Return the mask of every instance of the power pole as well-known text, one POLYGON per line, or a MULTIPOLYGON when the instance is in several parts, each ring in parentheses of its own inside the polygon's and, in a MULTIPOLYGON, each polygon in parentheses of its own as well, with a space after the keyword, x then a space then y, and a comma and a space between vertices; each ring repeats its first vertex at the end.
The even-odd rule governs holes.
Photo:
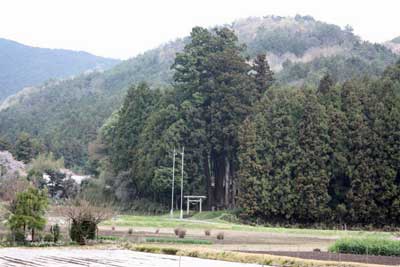
POLYGON ((174 191, 175 175, 175 161, 176 151, 174 147, 173 154, 173 160, 172 177, 172 186, 171 203, 171 208, 170 215, 172 219, 173 217, 174 201, 174 191))
POLYGON ((180 211, 180 219, 183 219, 183 187, 184 171, 183 173, 184 167, 184 146, 182 149, 181 157, 182 155, 181 172, 181 194, 180 211))

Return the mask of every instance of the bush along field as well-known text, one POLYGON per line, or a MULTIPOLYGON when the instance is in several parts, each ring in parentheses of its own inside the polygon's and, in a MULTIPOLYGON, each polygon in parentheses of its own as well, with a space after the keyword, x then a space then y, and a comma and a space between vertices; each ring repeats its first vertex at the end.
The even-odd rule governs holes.
POLYGON ((330 252, 338 253, 359 254, 365 255, 388 256, 400 256, 400 241, 382 238, 343 238, 336 241, 329 249, 330 252))

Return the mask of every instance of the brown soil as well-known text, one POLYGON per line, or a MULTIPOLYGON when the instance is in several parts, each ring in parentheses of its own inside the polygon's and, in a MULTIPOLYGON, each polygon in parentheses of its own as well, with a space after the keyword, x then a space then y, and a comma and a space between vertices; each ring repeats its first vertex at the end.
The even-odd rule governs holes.
POLYGON ((275 255, 280 256, 297 257, 295 258, 309 259, 330 261, 347 262, 354 262, 371 264, 390 265, 400 265, 400 257, 380 256, 363 255, 349 254, 341 254, 325 252, 304 252, 298 251, 300 252, 290 251, 243 251, 239 250, 239 252, 275 255))

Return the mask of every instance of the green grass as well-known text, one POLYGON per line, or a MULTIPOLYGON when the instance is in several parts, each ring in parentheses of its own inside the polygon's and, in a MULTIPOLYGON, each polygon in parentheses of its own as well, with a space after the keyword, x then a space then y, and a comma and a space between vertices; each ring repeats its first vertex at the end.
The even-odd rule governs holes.
POLYGON ((392 233, 386 232, 358 231, 321 230, 323 229, 307 229, 293 228, 275 227, 253 226, 236 223, 232 223, 224 220, 229 213, 225 211, 216 211, 214 212, 208 212, 198 213, 188 219, 180 220, 179 221, 177 213, 172 220, 169 215, 155 216, 123 215, 118 216, 115 220, 109 220, 101 224, 104 225, 109 225, 122 226, 136 228, 144 227, 159 228, 175 228, 195 229, 226 230, 264 232, 311 236, 334 237, 391 237, 392 233))
POLYGON ((211 245, 212 243, 212 242, 208 240, 194 239, 187 239, 169 238, 145 238, 146 242, 151 243, 168 243, 187 244, 192 244, 207 245, 211 245))
POLYGON ((121 239, 120 237, 114 236, 98 236, 97 239, 100 240, 116 241, 121 239))
POLYGON ((396 256, 400 256, 400 241, 387 239, 383 238, 343 238, 336 241, 329 249, 330 252, 339 253, 360 254, 365 255, 396 256))

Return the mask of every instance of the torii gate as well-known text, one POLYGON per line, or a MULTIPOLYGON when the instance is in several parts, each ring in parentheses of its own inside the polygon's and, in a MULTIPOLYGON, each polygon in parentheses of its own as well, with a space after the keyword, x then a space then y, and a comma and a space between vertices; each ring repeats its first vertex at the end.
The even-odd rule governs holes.
POLYGON ((188 196, 184 196, 185 199, 187 199, 187 214, 189 214, 190 208, 190 203, 199 203, 199 211, 201 214, 202 210, 202 203, 203 199, 206 199, 206 196, 194 196, 190 195, 188 196))

